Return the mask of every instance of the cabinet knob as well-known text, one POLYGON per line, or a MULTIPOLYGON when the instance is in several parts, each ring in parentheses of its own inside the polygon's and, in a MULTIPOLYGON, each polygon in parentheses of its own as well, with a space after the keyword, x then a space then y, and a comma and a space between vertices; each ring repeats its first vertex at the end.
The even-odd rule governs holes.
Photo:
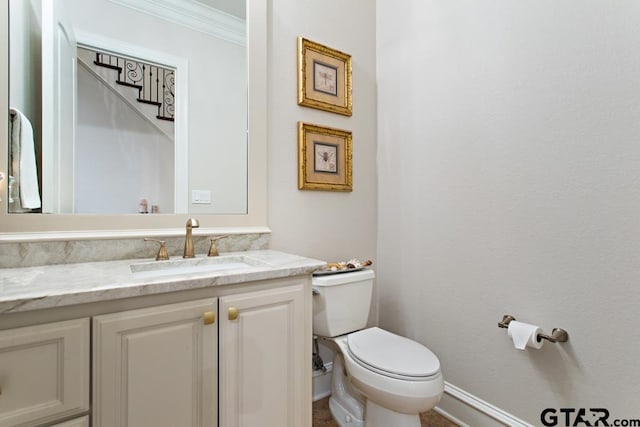
POLYGON ((205 312, 203 316, 203 321, 205 325, 209 325, 214 323, 215 321, 215 313, 211 311, 207 312, 205 312))
POLYGON ((235 307, 230 307, 228 310, 228 319, 231 320, 236 320, 238 317, 238 309, 235 307))

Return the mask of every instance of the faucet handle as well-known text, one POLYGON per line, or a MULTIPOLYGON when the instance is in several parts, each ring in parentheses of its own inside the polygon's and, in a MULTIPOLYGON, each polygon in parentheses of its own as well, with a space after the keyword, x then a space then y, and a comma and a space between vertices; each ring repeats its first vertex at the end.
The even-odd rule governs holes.
POLYGON ((226 235, 220 235, 222 236, 212 237, 211 236, 210 241, 211 243, 208 255, 210 257, 218 256, 219 254, 215 242, 220 239, 225 238, 230 236, 226 235))
POLYGON ((169 258, 168 253, 166 247, 166 241, 157 239, 148 238, 144 238, 144 241, 151 241, 158 242, 160 245, 158 252, 156 256, 156 261, 163 260, 168 260, 169 258))

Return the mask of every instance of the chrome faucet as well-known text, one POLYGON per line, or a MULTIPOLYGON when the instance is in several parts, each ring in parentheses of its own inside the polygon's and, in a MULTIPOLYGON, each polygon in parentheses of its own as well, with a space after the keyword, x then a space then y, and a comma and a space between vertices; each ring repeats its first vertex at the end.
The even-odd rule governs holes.
POLYGON ((192 234, 192 228, 198 228, 199 224, 198 220, 194 218, 189 218, 186 223, 186 232, 184 248, 183 258, 195 258, 194 249, 192 234))

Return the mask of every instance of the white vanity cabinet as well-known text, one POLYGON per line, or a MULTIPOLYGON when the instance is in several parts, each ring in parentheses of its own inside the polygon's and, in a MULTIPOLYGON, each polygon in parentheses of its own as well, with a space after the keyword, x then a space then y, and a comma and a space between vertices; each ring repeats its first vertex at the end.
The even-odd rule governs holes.
POLYGON ((220 339, 219 344, 220 358, 219 385, 220 401, 220 426, 231 427, 292 427, 311 426, 311 329, 306 315, 311 293, 302 283, 293 286, 220 297, 220 339))
POLYGON ((56 421, 89 412, 89 318, 43 324, 0 331, 0 427, 48 425, 56 421))
POLYGON ((217 327, 215 320, 217 309, 217 297, 200 300, 96 316, 93 320, 93 427, 141 426, 170 427, 181 426, 215 426, 217 418, 217 327))
POLYGON ((212 427, 217 425, 228 427, 311 427, 311 358, 310 293, 306 278, 289 279, 288 285, 198 300, 102 315, 93 317, 93 427, 143 426, 166 427, 212 427))
POLYGON ((228 255, 230 267, 224 271, 214 268, 227 261, 213 263, 205 257, 194 260, 212 270, 188 270, 177 273, 169 269, 186 262, 181 259, 158 265, 166 270, 146 270, 131 272, 132 260, 0 270, 0 282, 9 285, 7 296, 0 295, 0 427, 114 427, 137 426, 176 427, 311 427, 312 389, 312 309, 311 272, 323 266, 324 262, 270 250, 255 250, 228 255))

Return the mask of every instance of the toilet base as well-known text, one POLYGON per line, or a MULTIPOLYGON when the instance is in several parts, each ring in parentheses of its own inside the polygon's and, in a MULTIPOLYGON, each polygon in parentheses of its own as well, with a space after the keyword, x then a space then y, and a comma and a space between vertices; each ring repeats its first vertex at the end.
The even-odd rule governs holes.
POLYGON ((339 427, 365 427, 364 420, 356 418, 353 414, 340 404, 338 400, 334 398, 330 398, 329 403, 330 412, 335 420, 339 427))
POLYGON ((336 353, 333 363, 331 385, 331 396, 329 400, 329 406, 331 414, 336 421, 339 427, 364 427, 364 402, 356 398, 356 393, 345 375, 344 361, 341 353, 336 353))
POLYGON ((418 414, 407 414, 395 412, 369 401, 366 402, 366 419, 357 419, 352 413, 342 406, 338 400, 334 398, 330 398, 329 403, 330 411, 334 419, 339 427, 387 427, 391 426, 396 427, 421 427, 421 422, 418 414))
POLYGON ((365 420, 364 427, 387 427, 391 426, 396 427, 421 427, 421 422, 418 414, 408 414, 396 412, 383 407, 367 399, 366 405, 365 420))

